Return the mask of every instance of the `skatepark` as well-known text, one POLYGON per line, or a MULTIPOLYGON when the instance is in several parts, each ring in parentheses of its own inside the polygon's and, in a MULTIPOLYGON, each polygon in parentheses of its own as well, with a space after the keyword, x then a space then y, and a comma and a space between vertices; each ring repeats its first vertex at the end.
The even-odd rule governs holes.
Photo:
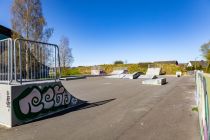
POLYGON ((210 1, 169 1, 165 0, 139 1, 59 1, 23 0, 5 0, 0 2, 0 8, 3 12, 0 16, 0 140, 200 140, 210 140, 210 44, 209 35, 210 26, 209 7, 210 1))
POLYGON ((175 140, 200 139, 199 127, 204 128, 200 135, 205 138, 208 137, 207 133, 209 124, 207 120, 204 126, 203 122, 208 114, 203 115, 203 103, 208 103, 206 100, 206 85, 203 73, 199 71, 194 75, 186 75, 182 76, 181 72, 177 71, 176 75, 161 75, 161 68, 148 68, 145 74, 141 72, 128 73, 127 68, 119 68, 114 70, 106 76, 102 69, 94 69, 93 74, 96 76, 83 78, 75 76, 74 78, 71 77, 61 78, 61 71, 60 64, 59 49, 56 44, 51 44, 22 39, 7 39, 0 42, 3 49, 0 50, 3 55, 4 59, 1 59, 1 69, 0 81, 1 91, 0 99, 1 107, 0 111, 1 115, 0 120, 1 125, 0 130, 1 135, 0 139, 5 140, 15 139, 18 140, 43 139, 47 140, 58 139, 61 137, 65 140, 72 139, 102 139, 107 140, 126 139, 154 139, 159 140, 168 139, 175 140), (198 113, 192 110, 196 106, 200 107, 198 113), (20 51, 24 48, 29 52, 20 51), (45 57, 46 52, 49 56, 45 57), (47 51, 50 47, 51 51, 47 51), (7 57, 4 53, 8 53, 7 57), (26 59, 22 56, 27 56, 26 59))
POLYGON ((8 68, 3 68, 0 79, 1 83, 1 108, 0 113, 5 115, 0 116, 1 129, 0 127, 1 139, 6 140, 15 139, 19 140, 42 139, 50 140, 62 138, 63 139, 105 139, 109 140, 122 139, 155 139, 159 140, 166 139, 176 139, 185 140, 199 137, 198 113, 192 111, 192 107, 196 105, 194 96, 195 86, 195 80, 193 76, 174 76, 161 75, 161 68, 148 68, 145 75, 140 72, 136 72, 129 74, 126 68, 113 70, 108 76, 104 76, 104 73, 99 68, 99 72, 93 71, 94 74, 103 74, 102 76, 90 77, 83 79, 74 77, 74 80, 68 80, 68 77, 60 81, 60 67, 59 50, 56 45, 22 39, 13 40, 11 39, 2 40, 7 43, 1 43, 4 49, 3 51, 8 53, 8 60, 4 59, 3 63, 8 63, 8 68), (48 50, 44 47, 54 48, 50 58, 39 57, 39 54, 44 54, 48 50), (28 53, 29 55, 28 60, 22 58, 22 51, 20 51, 22 47, 30 48, 28 53), (40 47, 41 51, 34 51, 35 47, 40 47), (10 49, 14 41, 14 50, 10 49))
POLYGON ((28 140, 37 139, 54 140, 62 138, 63 140, 76 139, 89 139, 112 140, 120 139, 121 140, 134 139, 154 140, 152 139, 161 140, 165 139, 176 140, 200 139, 199 133, 198 116, 197 112, 192 112, 192 107, 195 105, 194 92, 195 87, 194 78, 189 76, 185 76, 178 78, 174 76, 162 76, 167 78, 168 83, 162 86, 142 85, 141 83, 143 79, 130 80, 122 79, 114 79, 99 77, 94 77, 83 79, 64 81, 62 81, 64 87, 76 97, 88 101, 88 104, 77 108, 68 110, 46 118, 33 122, 15 127, 10 129, 0 128, 1 137, 0 139, 5 140, 15 139, 18 140, 28 140))

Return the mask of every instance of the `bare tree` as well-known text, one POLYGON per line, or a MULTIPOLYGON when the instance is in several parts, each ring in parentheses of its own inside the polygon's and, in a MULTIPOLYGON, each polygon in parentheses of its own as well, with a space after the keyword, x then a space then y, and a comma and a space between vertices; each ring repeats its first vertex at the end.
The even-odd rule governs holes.
POLYGON ((63 36, 60 40, 59 48, 60 50, 60 57, 61 67, 65 67, 63 68, 67 67, 71 66, 71 65, 73 62, 72 50, 69 46, 69 40, 68 38, 63 36))
MULTIPOLYGON (((11 11, 12 17, 11 21, 13 30, 16 31, 13 35, 13 38, 24 37, 22 38, 38 41, 42 41, 47 42, 53 33, 53 28, 46 28, 47 22, 46 22, 42 12, 42 8, 40 0, 13 0, 12 8, 11 11)), ((30 53, 37 52, 37 46, 30 50, 29 49, 26 43, 23 47, 22 54, 25 58, 25 62, 23 59, 23 66, 25 67, 26 73, 30 72, 29 71, 29 55, 30 53)), ((47 54, 38 53, 41 55, 45 55, 47 54)), ((38 56, 39 59, 43 56, 38 56)), ((29 74, 27 74, 28 79, 29 74)))
POLYGON ((13 30, 14 30, 21 36, 26 39, 36 40, 37 41, 41 41, 49 39, 53 32, 53 29, 51 28, 44 29, 47 24, 43 15, 42 10, 41 4, 40 0, 14 0, 12 6, 12 12, 11 10, 12 17, 11 21, 13 30))

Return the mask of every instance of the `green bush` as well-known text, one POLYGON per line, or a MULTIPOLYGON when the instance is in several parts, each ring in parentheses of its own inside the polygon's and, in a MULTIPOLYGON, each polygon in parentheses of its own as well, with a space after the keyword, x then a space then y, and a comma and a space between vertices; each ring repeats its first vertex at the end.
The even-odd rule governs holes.
POLYGON ((113 63, 116 64, 123 64, 125 63, 121 60, 117 60, 113 63))
POLYGON ((177 71, 181 71, 183 74, 186 73, 185 67, 183 66, 181 66, 173 64, 160 64, 160 66, 162 69, 162 73, 168 74, 171 75, 175 75, 177 71))

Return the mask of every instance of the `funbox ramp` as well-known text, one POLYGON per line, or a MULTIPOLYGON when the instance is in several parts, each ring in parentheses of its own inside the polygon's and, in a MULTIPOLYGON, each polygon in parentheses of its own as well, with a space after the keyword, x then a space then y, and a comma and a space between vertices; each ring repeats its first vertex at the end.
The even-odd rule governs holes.
POLYGON ((100 75, 100 70, 91 70, 91 75, 100 75))
POLYGON ((125 79, 137 79, 140 75, 142 73, 138 72, 135 72, 131 74, 121 74, 115 75, 105 76, 105 78, 112 78, 125 79))
POLYGON ((127 70, 114 70, 108 75, 110 76, 105 76, 105 78, 122 78, 126 76, 128 72, 127 70))
POLYGON ((141 75, 137 78, 142 79, 156 79, 158 77, 155 75, 141 75))
POLYGON ((126 75, 122 78, 125 79, 136 79, 142 74, 139 72, 135 72, 131 74, 124 74, 126 75))
POLYGON ((121 78, 125 77, 126 74, 119 74, 115 75, 105 76, 105 78, 117 78, 121 79, 121 78))
POLYGON ((48 82, 44 81, 46 82, 33 83, 29 83, 21 85, 3 85, 2 83, 0 90, 0 115, 1 113, 0 119, 0 123, 5 126, 10 127, 26 123, 37 120, 50 115, 66 110, 70 108, 78 106, 85 103, 86 101, 81 100, 75 97, 68 92, 64 87, 60 81, 56 82, 54 81, 48 82))
POLYGON ((115 75, 126 74, 127 72, 127 70, 114 70, 114 71, 109 74, 111 75, 115 75))

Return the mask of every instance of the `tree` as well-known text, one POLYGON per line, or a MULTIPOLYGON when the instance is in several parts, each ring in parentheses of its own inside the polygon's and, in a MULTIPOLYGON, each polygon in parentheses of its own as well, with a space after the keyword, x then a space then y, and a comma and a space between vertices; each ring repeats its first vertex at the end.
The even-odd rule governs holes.
MULTIPOLYGON (((40 0, 14 0, 12 6, 11 12, 12 16, 11 22, 12 24, 12 29, 16 32, 14 33, 13 34, 13 38, 18 38, 22 37, 22 38, 31 40, 47 42, 53 33, 53 28, 46 28, 47 22, 46 22, 42 12, 42 8, 40 0)), ((33 51, 36 56, 35 52, 37 52, 37 49, 44 49, 40 47, 41 46, 31 48, 31 49, 25 44, 22 48, 22 55, 24 55, 20 57, 25 57, 25 60, 21 60, 23 61, 22 65, 25 67, 26 75, 27 73, 26 78, 29 78, 29 63, 31 55, 33 51)), ((46 56, 46 54, 40 53, 39 54, 38 58, 41 58, 43 55, 46 56)), ((35 56, 32 57, 35 59, 35 56)), ((46 52, 46 51, 47 50, 43 51, 46 52)), ((46 49, 48 48, 43 48, 46 49)))
POLYGON ((63 36, 64 37, 61 37, 59 46, 60 52, 60 57, 61 67, 63 67, 63 68, 71 66, 71 65, 73 62, 72 50, 69 46, 69 39, 67 37, 63 36))
POLYGON ((117 60, 113 63, 116 64, 123 64, 125 63, 121 60, 117 60))
POLYGON ((203 57, 207 60, 208 64, 206 70, 207 72, 210 66, 210 41, 207 43, 206 43, 201 46, 201 50, 203 57))

